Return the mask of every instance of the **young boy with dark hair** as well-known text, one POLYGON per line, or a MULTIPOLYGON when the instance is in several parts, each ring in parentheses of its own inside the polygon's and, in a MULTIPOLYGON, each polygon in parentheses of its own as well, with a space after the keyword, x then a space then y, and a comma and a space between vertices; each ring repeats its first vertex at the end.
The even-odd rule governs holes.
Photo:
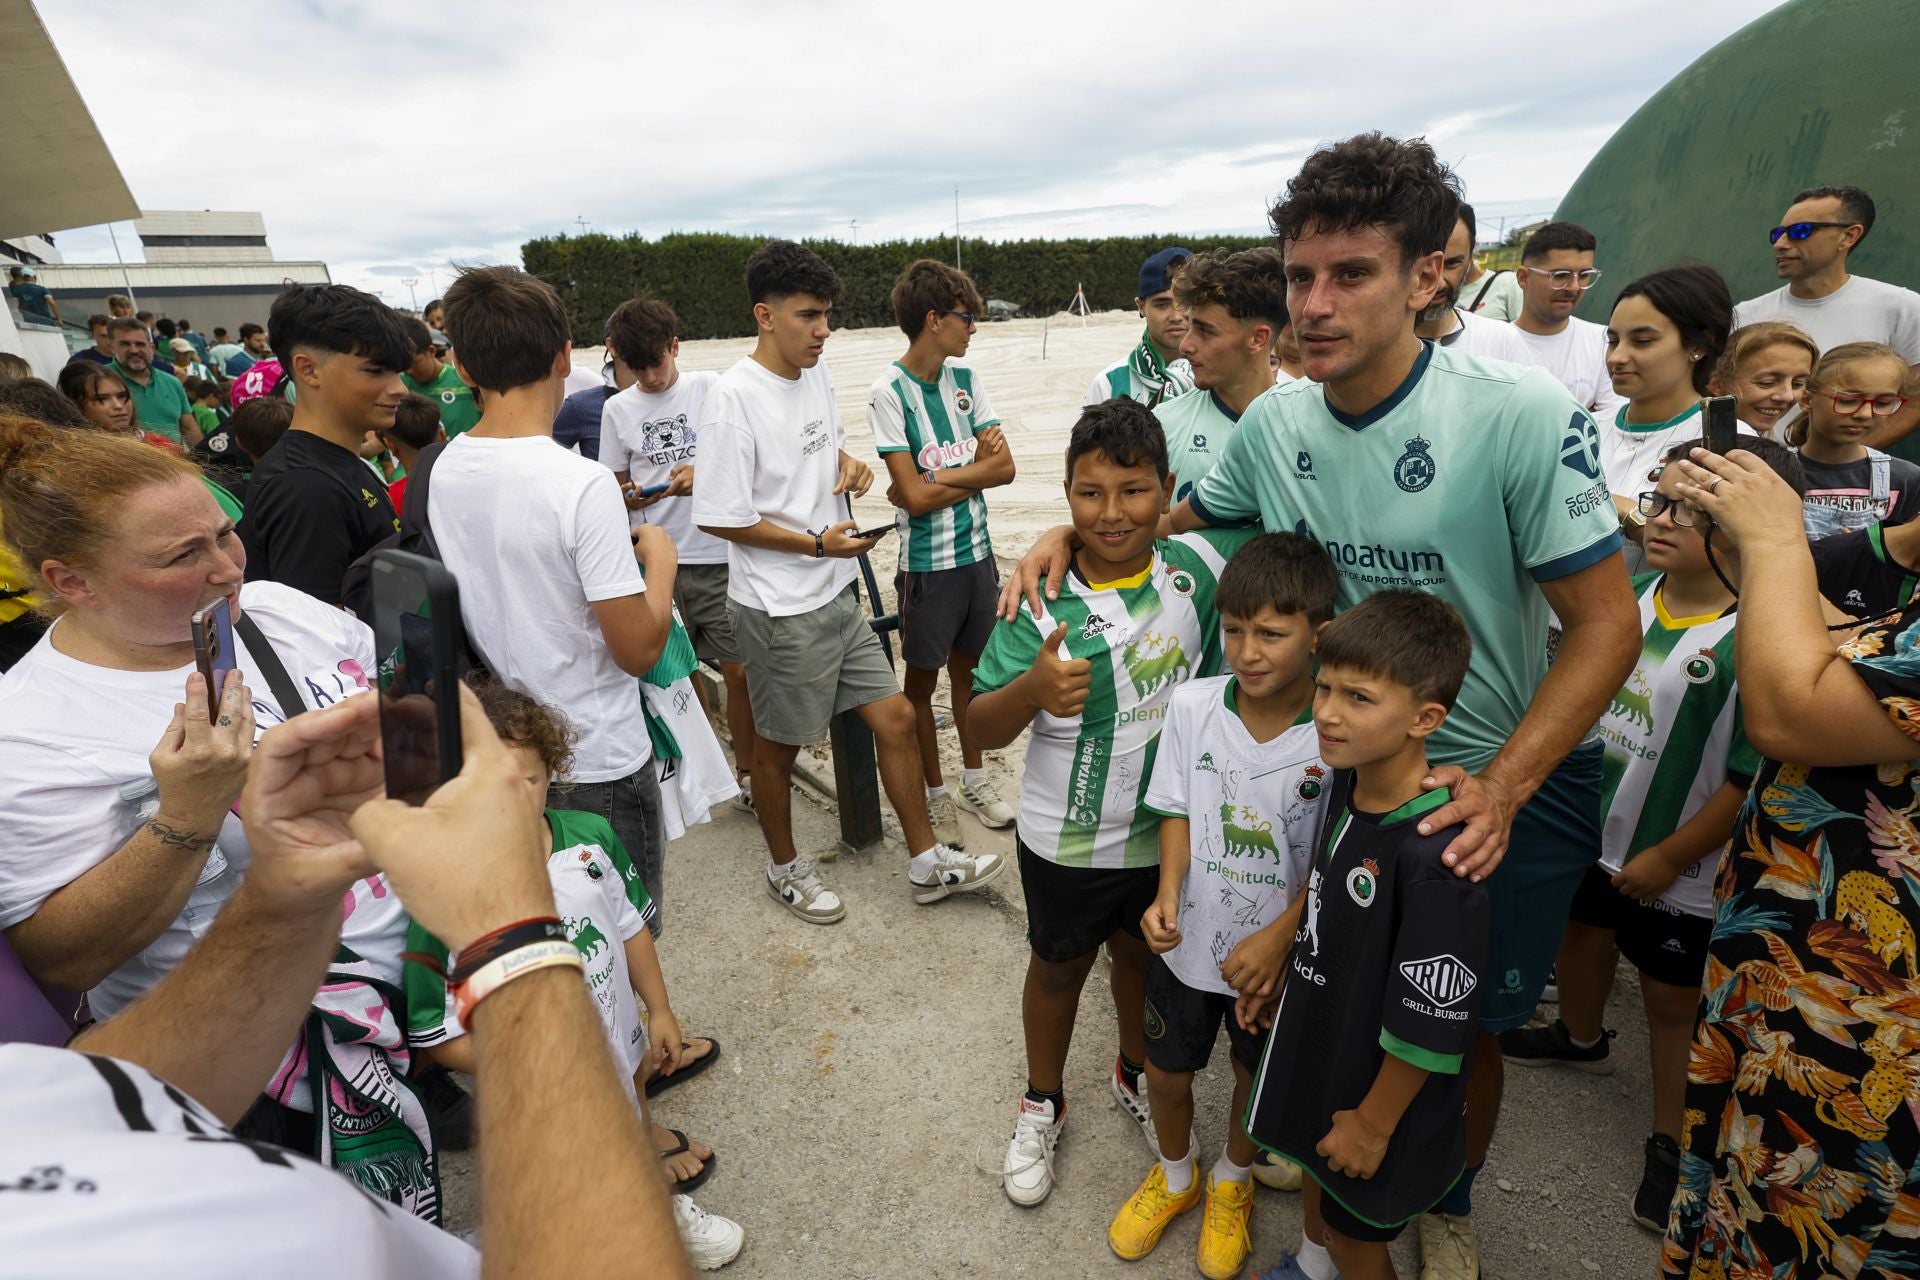
MULTIPOLYGON (((706 400, 721 375, 710 371, 684 372, 678 368, 677 316, 665 302, 644 296, 623 302, 607 321, 606 345, 618 391, 604 400, 599 421, 597 457, 619 481, 633 527, 652 523, 667 532, 678 548, 680 569, 675 584, 675 603, 697 657, 720 668, 726 691, 726 712, 740 794, 735 806, 751 811, 750 783, 756 740, 747 676, 729 612, 728 543, 702 530, 694 521, 693 485, 700 428, 706 400)), ((591 388, 575 398, 595 395, 591 388)))
MULTIPOLYGON (((1603 826, 1598 858, 1577 891, 1556 963, 1560 1014, 1550 1025, 1503 1032, 1499 1044, 1507 1061, 1527 1068, 1555 1064, 1606 1075, 1615 1069, 1603 1020, 1620 956, 1636 968, 1649 1031, 1653 1123, 1631 1212, 1640 1225, 1664 1233, 1679 1176, 1687 1068, 1713 925, 1715 873, 1761 760, 1744 733, 1735 663, 1736 599, 1707 558, 1707 518, 1677 495, 1684 478, 1676 464, 1707 443, 1697 438, 1670 448, 1654 483, 1638 496, 1650 573, 1633 578, 1645 639, 1640 661, 1596 728, 1606 749, 1603 826)), ((1741 447, 1763 461, 1799 493, 1807 487, 1798 457, 1771 439, 1742 438, 1741 447)), ((1724 529, 1713 529, 1712 557, 1731 581, 1740 581, 1740 547, 1724 529)))
POLYGON ((1440 1200, 1465 1167, 1467 1074, 1488 953, 1488 907, 1485 887, 1455 874, 1440 858, 1459 826, 1421 834, 1420 819, 1449 802, 1447 788, 1427 789, 1426 740, 1448 716, 1466 676, 1472 645, 1461 617, 1437 595, 1391 588, 1371 595, 1333 619, 1320 633, 1314 714, 1322 759, 1336 772, 1299 927, 1247 1116, 1253 1140, 1304 1169, 1305 1238, 1299 1251, 1262 1274, 1264 1280, 1389 1280, 1395 1273, 1386 1247, 1411 1220, 1440 1200))
POLYGON ((410 393, 396 410, 394 422, 390 428, 377 432, 379 439, 400 465, 400 477, 389 482, 389 496, 397 512, 403 512, 406 486, 420 452, 431 445, 447 441, 447 436, 442 424, 441 403, 424 395, 410 393))
POLYGON ((1228 531, 1157 541, 1157 526, 1170 498, 1165 439, 1151 412, 1137 402, 1116 397, 1082 410, 1066 450, 1066 496, 1080 547, 1048 610, 997 624, 976 673, 970 729, 983 748, 1003 748, 1030 727, 1015 843, 1029 916, 1030 956, 1022 1004, 1029 1079, 1003 1165, 1003 1189, 1016 1204, 1037 1205, 1052 1191, 1054 1151, 1066 1117, 1063 1074, 1083 984, 1103 943, 1109 947, 1120 1043, 1110 1090, 1157 1155, 1145 1091, 1145 984, 1149 958, 1141 921, 1159 892, 1159 817, 1139 805, 1151 773, 1168 700, 1181 682, 1215 674, 1221 661, 1220 622, 1214 606, 1216 583, 1228 555, 1252 535, 1228 531))
POLYGON ((1232 1123, 1221 1156, 1203 1182, 1207 1202, 1195 1258, 1202 1273, 1218 1280, 1239 1276, 1251 1251, 1252 1172, 1257 1149, 1241 1127, 1259 1051, 1258 1034, 1234 1016, 1238 999, 1263 999, 1277 987, 1293 940, 1327 777, 1311 718, 1314 638, 1332 616, 1339 580, 1327 550, 1305 535, 1267 534, 1239 549, 1221 574, 1216 598, 1230 674, 1193 680, 1173 692, 1144 804, 1161 817, 1159 892, 1141 923, 1152 959, 1146 978, 1147 1078, 1160 1159, 1109 1226, 1109 1245, 1122 1258, 1138 1259, 1152 1250, 1175 1217, 1200 1203, 1202 1190, 1193 1135, 1193 1073, 1207 1066, 1223 1019, 1227 1025, 1234 1080, 1232 1123))
POLYGON ((343 579, 349 565, 400 527, 385 488, 357 454, 368 433, 388 428, 405 393, 399 374, 411 357, 400 315, 372 296, 345 285, 289 285, 276 299, 269 316, 269 337, 280 364, 297 391, 291 426, 275 448, 257 459, 239 532, 247 551, 246 578, 280 582, 334 605, 341 604, 343 579))
POLYGON ((472 390, 451 364, 443 363, 437 354, 428 325, 416 317, 406 316, 400 319, 411 341, 413 354, 402 374, 402 380, 408 392, 434 400, 440 407, 439 425, 451 440, 471 429, 481 416, 472 390))
POLYGON ((228 421, 227 428, 234 441, 257 469, 261 461, 283 437, 291 425, 294 416, 293 405, 278 397, 260 396, 242 402, 232 413, 228 421))
POLYGON ((938 842, 929 823, 912 706, 903 695, 855 594, 853 560, 878 544, 878 536, 858 538, 849 500, 870 488, 872 471, 847 453, 831 380, 820 360, 842 284, 827 262, 799 244, 775 240, 763 245, 747 262, 747 285, 759 334, 755 350, 724 373, 706 397, 698 430, 701 441, 701 480, 694 492, 694 520, 701 529, 729 543, 728 595, 733 629, 745 665, 757 738, 751 778, 753 803, 772 860, 764 876, 768 893, 799 919, 829 925, 845 917, 845 905, 819 878, 811 859, 799 857, 792 838, 790 782, 798 749, 827 737, 834 714, 855 710, 875 735, 881 780, 906 837, 909 891, 921 906, 986 885, 1005 867, 999 855, 966 855, 938 842))
POLYGON ((948 670, 954 728, 960 743, 964 770, 957 801, 993 829, 1011 826, 1015 816, 989 780, 980 748, 967 734, 966 715, 975 664, 994 627, 998 576, 988 532, 984 490, 1012 482, 1014 459, 975 370, 963 360, 983 304, 969 276, 944 263, 924 259, 911 262, 892 287, 891 306, 910 347, 869 389, 868 418, 878 451, 892 478, 887 497, 904 514, 898 590, 902 619, 906 696, 914 705, 931 822, 937 837, 951 847, 963 847, 954 798, 945 787, 932 702, 941 668, 948 670))
POLYGON ((671 540, 655 528, 631 538, 618 486, 604 467, 558 446, 549 435, 569 362, 570 324, 561 300, 549 285, 513 267, 465 270, 443 301, 460 378, 485 392, 485 412, 476 427, 448 443, 435 462, 427 515, 445 565, 459 580, 466 631, 497 677, 549 705, 565 708, 578 736, 571 767, 557 782, 549 802, 553 807, 594 812, 608 819, 637 865, 650 897, 664 911, 661 801, 637 678, 654 666, 671 634, 671 602, 677 559, 671 540))

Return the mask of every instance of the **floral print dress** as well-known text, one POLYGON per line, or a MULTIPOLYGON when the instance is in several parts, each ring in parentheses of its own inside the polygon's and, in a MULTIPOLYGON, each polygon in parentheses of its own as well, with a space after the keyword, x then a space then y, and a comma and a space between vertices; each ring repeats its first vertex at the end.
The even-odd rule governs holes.
MULTIPOLYGON (((1662 1276, 1700 1280, 1782 1280, 1787 1277, 1920 1277, 1920 863, 1920 766, 1818 768, 1769 760, 1754 781, 1716 885, 1716 909, 1702 1004, 1690 1061, 1679 1185, 1662 1251, 1662 1276)), ((1920 612, 1919 606, 1879 630, 1864 632, 1840 649, 1900 729, 1920 740, 1920 612)))

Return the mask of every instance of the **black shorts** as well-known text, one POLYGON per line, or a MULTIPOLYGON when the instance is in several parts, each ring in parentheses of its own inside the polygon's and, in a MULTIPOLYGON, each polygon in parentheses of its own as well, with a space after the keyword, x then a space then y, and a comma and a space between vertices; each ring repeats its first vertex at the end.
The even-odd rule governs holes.
POLYGON ((999 581, 996 563, 990 558, 967 566, 928 572, 902 572, 895 577, 900 606, 903 656, 908 666, 935 672, 945 667, 953 654, 977 659, 984 650, 996 621, 999 581))
POLYGON ((1406 1222, 1391 1226, 1379 1226, 1363 1220, 1344 1207, 1322 1187, 1319 1198, 1320 1216, 1327 1227, 1350 1239, 1372 1243, 1391 1243, 1405 1230, 1406 1222))
POLYGON ((1192 988, 1175 975, 1162 956, 1155 955, 1149 963, 1146 981, 1145 1025, 1148 1061, 1159 1070, 1172 1073, 1197 1072, 1208 1065, 1223 1017, 1227 1026, 1231 1056, 1249 1071, 1258 1071, 1263 1035, 1242 1030, 1234 1017, 1235 996, 1192 988))
POLYGON ((1039 856, 1017 839, 1017 857, 1029 920, 1028 937, 1034 955, 1047 963, 1066 964, 1092 955, 1113 933, 1122 931, 1137 939, 1143 938, 1141 918, 1159 893, 1159 867, 1100 869, 1060 866, 1039 856))
POLYGON ((1575 894, 1570 913, 1572 922, 1615 932, 1617 948, 1640 973, 1658 982, 1685 988, 1697 988, 1703 980, 1713 920, 1686 914, 1660 903, 1642 903, 1624 894, 1611 883, 1611 873, 1598 864, 1589 870, 1575 894))

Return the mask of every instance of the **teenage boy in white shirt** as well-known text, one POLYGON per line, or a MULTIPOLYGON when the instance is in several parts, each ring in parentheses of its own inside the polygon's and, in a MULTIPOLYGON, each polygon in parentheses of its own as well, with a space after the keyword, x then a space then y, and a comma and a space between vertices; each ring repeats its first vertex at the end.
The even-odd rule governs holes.
POLYGON ((726 687, 726 713, 741 794, 735 806, 749 809, 749 782, 756 740, 745 670, 728 611, 728 544, 694 524, 692 495, 699 424, 706 399, 721 375, 710 371, 680 372, 677 318, 669 305, 655 298, 635 298, 620 305, 608 320, 606 344, 615 380, 623 388, 605 401, 600 424, 598 458, 619 480, 634 529, 653 524, 668 533, 678 549, 679 565, 673 596, 698 659, 718 666, 726 687))
POLYGON ((920 905, 985 885, 1004 868, 1003 857, 961 854, 935 841, 929 821, 913 708, 903 694, 855 596, 853 560, 876 545, 880 537, 857 538, 847 495, 862 496, 872 483, 872 470, 846 453, 831 380, 820 361, 842 283, 819 256, 791 241, 764 244, 747 263, 747 283, 759 334, 755 350, 723 374, 702 408, 700 482, 694 493, 694 522, 730 545, 728 590, 733 626, 744 661, 758 737, 751 780, 754 805, 772 861, 766 872, 767 892, 802 920, 827 925, 845 917, 845 905, 794 847, 789 780, 798 748, 826 737, 834 714, 855 710, 875 734, 881 780, 907 840, 910 890, 920 905))
POLYGON ((1522 289, 1523 308, 1512 327, 1530 354, 1529 362, 1550 371, 1600 424, 1613 424, 1626 401, 1613 390, 1606 362, 1608 349, 1605 326, 1573 316, 1574 310, 1602 273, 1594 267, 1597 240, 1589 229, 1571 222, 1553 222, 1539 228, 1526 242, 1516 277, 1522 289))
POLYGON ((664 841, 658 789, 637 677, 654 667, 669 637, 677 558, 673 540, 655 526, 630 534, 619 487, 605 466, 560 447, 550 435, 570 365, 570 326, 563 304, 550 286, 515 268, 501 266, 466 270, 444 298, 447 329, 457 345, 456 365, 467 382, 485 393, 479 424, 446 446, 435 466, 427 513, 442 559, 459 582, 464 624, 476 647, 500 681, 564 712, 579 735, 571 771, 551 793, 552 807, 593 812, 608 820, 634 860, 650 898, 662 912, 664 841))

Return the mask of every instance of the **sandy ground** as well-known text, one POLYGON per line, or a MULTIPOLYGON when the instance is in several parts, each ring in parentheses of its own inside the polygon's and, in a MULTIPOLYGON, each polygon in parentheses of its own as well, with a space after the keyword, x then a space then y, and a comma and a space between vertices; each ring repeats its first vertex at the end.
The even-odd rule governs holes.
MULTIPOLYGON (((713 1144, 721 1162, 696 1200, 746 1226, 747 1250, 725 1274, 736 1277, 1191 1277, 1199 1215, 1181 1218, 1149 1259, 1128 1265, 1105 1246, 1106 1224, 1151 1166, 1141 1132, 1113 1106, 1105 1085, 1116 1048, 1105 968, 1097 965, 1085 994, 1067 1075, 1070 1120, 1059 1151, 1057 1191, 1039 1209, 1023 1210, 1005 1200, 996 1174, 1025 1076, 1019 1009, 1026 954, 1024 902, 1012 867, 987 891, 924 908, 910 902, 896 826, 885 851, 845 856, 824 871, 851 908, 847 920, 826 929, 795 921, 761 890, 762 846, 752 817, 724 807, 668 850, 663 962, 682 1027, 721 1039, 725 1055, 710 1072, 660 1097, 657 1118, 713 1144)), ((1475 1197, 1487 1277, 1650 1276, 1657 1247, 1628 1216, 1649 1118, 1645 1031, 1633 978, 1624 969, 1610 1013, 1619 1072, 1611 1077, 1511 1068, 1500 1135, 1475 1197)), ((1116 313, 1090 321, 1014 321, 982 326, 971 353, 1017 452, 1019 480, 989 497, 996 551, 1005 570, 1037 531, 1061 519, 1061 454, 1087 382, 1136 340, 1138 319, 1116 313)), ((853 453, 872 457, 864 407, 867 385, 905 346, 894 331, 837 332, 826 348, 853 453)), ((1255 1265, 1268 1265, 1300 1239, 1298 1197, 1258 1189, 1254 1221, 1255 1265)), ((1225 1131, 1231 1082, 1221 1041, 1213 1070, 1199 1076, 1197 1126, 1204 1159, 1217 1157, 1225 1131)), ((833 847, 838 829, 828 805, 796 790, 794 830, 802 851, 833 847)), ((449 1226, 463 1230, 478 1223, 469 1156, 447 1159, 449 1226)), ((685 343, 682 367, 721 370, 751 347, 744 340, 685 343)), ((969 849, 1013 855, 1012 832, 989 832, 963 814, 969 849)), ((1010 799, 1018 793, 1019 745, 988 757, 1010 799)), ((1395 1247, 1401 1275, 1417 1276, 1410 1235, 1395 1247)), ((876 491, 858 504, 860 517, 879 524, 886 510, 876 491)), ((883 583, 891 580, 895 539, 874 556, 883 583)), ((951 734, 942 735, 950 778, 959 765, 951 734)))

